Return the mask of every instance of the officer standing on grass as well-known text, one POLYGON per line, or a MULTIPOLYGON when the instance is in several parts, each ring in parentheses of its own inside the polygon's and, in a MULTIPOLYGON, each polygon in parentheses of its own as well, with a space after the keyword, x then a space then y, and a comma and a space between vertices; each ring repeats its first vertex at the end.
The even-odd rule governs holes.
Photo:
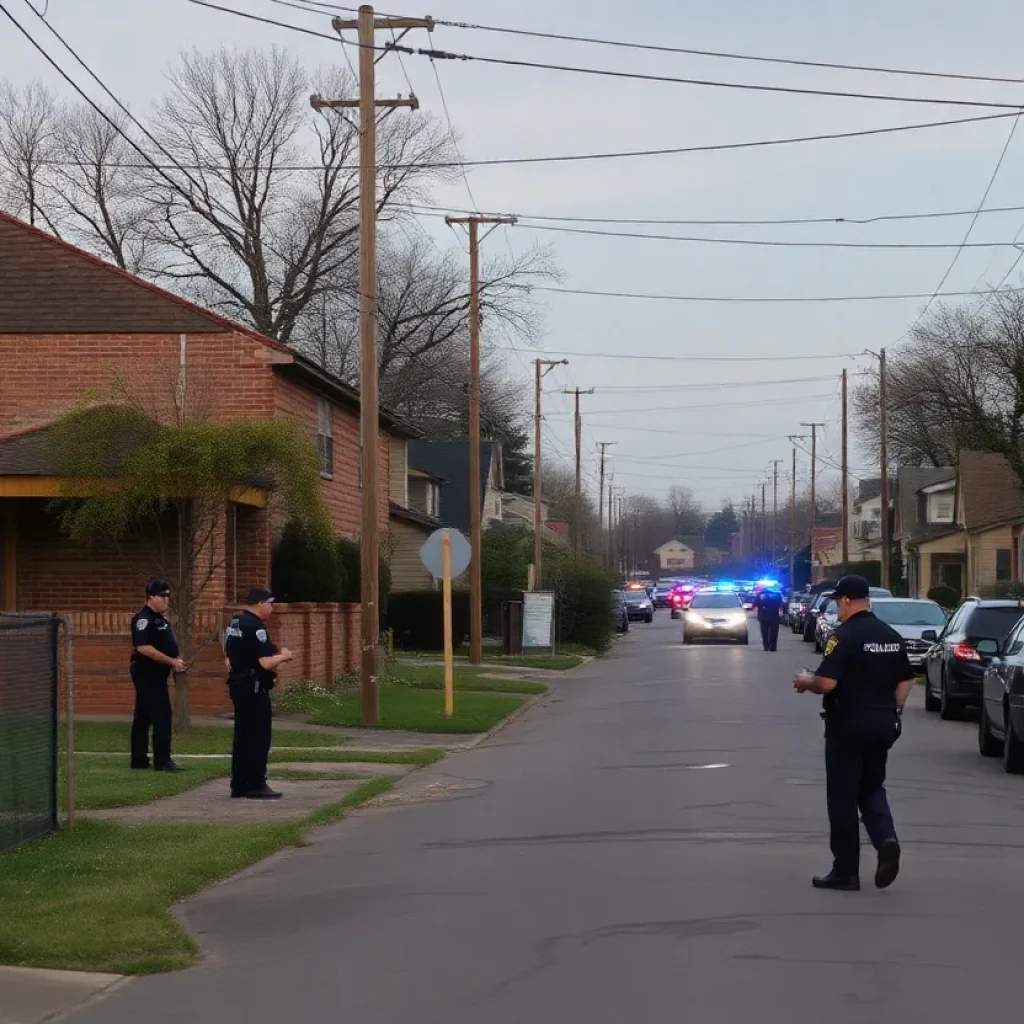
POLYGON ((833 868, 828 874, 813 878, 814 888, 850 891, 859 890, 860 839, 858 810, 878 855, 874 884, 879 888, 889 887, 898 875, 901 853, 884 787, 888 752, 900 735, 902 708, 914 685, 914 676, 903 640, 898 633, 870 612, 868 581, 861 576, 847 576, 840 580, 834 592, 840 625, 826 642, 823 661, 814 673, 803 671, 793 679, 797 693, 811 692, 824 696, 826 786, 833 868))
POLYGON ((294 657, 287 648, 279 648, 271 642, 266 623, 272 615, 274 596, 267 588, 253 588, 246 595, 246 608, 232 619, 226 631, 224 652, 229 664, 228 686, 234 709, 234 728, 231 770, 231 796, 235 798, 262 799, 279 799, 282 794, 269 788, 266 780, 268 756, 271 744, 272 718, 270 691, 274 687, 277 668, 294 657))
POLYGON ((766 587, 760 591, 755 600, 764 651, 776 651, 783 604, 782 592, 773 587, 766 587))
POLYGON ((185 672, 186 664, 179 656, 179 647, 172 628, 165 616, 172 592, 166 580, 152 579, 146 587, 146 605, 131 619, 131 636, 133 649, 130 660, 130 673, 135 691, 135 703, 130 742, 132 769, 147 769, 151 767, 148 754, 150 729, 152 728, 153 768, 158 771, 180 771, 171 756, 172 712, 168 683, 171 672, 185 672))

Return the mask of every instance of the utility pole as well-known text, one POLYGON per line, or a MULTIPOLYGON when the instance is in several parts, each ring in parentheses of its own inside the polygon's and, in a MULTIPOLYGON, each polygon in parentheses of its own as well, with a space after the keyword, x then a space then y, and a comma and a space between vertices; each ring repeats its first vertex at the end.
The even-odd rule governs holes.
POLYGON ((810 427, 812 431, 811 438, 811 464, 810 487, 810 526, 812 541, 816 520, 816 442, 817 428, 824 427, 824 423, 802 423, 801 426, 810 427))
POLYGON ((782 460, 773 460, 773 508, 772 531, 772 557, 773 575, 777 567, 777 537, 778 515, 778 467, 782 460))
POLYGON ((446 216, 447 225, 467 224, 469 235, 470 276, 470 382, 469 405, 469 475, 471 560, 470 565, 470 640, 469 663, 482 664, 482 597, 481 552, 480 461, 480 320, 479 297, 479 224, 514 224, 517 218, 511 217, 473 215, 469 216, 446 216))
POLYGON ((580 408, 580 394, 593 394, 595 389, 582 390, 578 387, 572 390, 563 390, 563 394, 575 394, 574 432, 575 436, 575 486, 573 512, 574 551, 578 558, 582 552, 582 501, 581 478, 581 456, 582 426, 580 408))
POLYGON ((794 444, 792 451, 791 488, 790 522, 789 539, 789 586, 791 594, 795 588, 795 522, 796 500, 796 462, 797 450, 794 444))
POLYGON ((360 342, 360 423, 362 486, 360 549, 361 593, 361 644, 360 689, 363 726, 375 726, 379 719, 378 667, 379 653, 379 561, 378 484, 379 408, 377 348, 378 315, 376 213, 376 108, 419 108, 416 96, 377 100, 375 93, 375 33, 377 29, 408 31, 417 27, 433 31, 434 20, 385 17, 375 19, 373 6, 362 5, 355 20, 334 18, 331 25, 338 33, 351 28, 358 30, 359 54, 359 97, 355 99, 324 99, 313 95, 309 103, 314 110, 359 108, 359 294, 360 342))
POLYGON ((600 450, 599 493, 598 509, 599 513, 599 526, 598 535, 599 557, 603 557, 605 549, 604 528, 604 500, 605 468, 606 448, 617 443, 615 442, 597 442, 600 450))
POLYGON ((890 584, 889 490, 888 481, 887 434, 886 371, 886 353, 883 347, 879 354, 880 456, 881 482, 881 566, 880 581, 882 587, 888 588, 890 584))
POLYGON ((606 542, 604 554, 607 567, 611 570, 613 563, 613 552, 614 548, 613 539, 614 522, 613 521, 613 488, 614 474, 610 474, 608 486, 608 526, 606 542))
POLYGON ((848 414, 847 391, 847 371, 844 367, 842 371, 842 383, 841 387, 842 403, 842 429, 841 448, 842 476, 842 543, 841 548, 844 573, 849 562, 849 547, 848 543, 849 523, 848 464, 848 414))
POLYGON ((761 557, 763 561, 767 548, 767 527, 766 504, 766 493, 767 481, 762 481, 761 486, 761 557))
POLYGON ((542 472, 541 460, 542 456, 542 443, 541 430, 542 422, 541 385, 543 376, 555 366, 568 364, 568 359, 550 360, 536 358, 535 363, 535 416, 534 477, 534 588, 539 589, 541 585, 542 559, 542 530, 543 526, 541 507, 542 472), (548 368, 542 373, 542 365, 548 368))

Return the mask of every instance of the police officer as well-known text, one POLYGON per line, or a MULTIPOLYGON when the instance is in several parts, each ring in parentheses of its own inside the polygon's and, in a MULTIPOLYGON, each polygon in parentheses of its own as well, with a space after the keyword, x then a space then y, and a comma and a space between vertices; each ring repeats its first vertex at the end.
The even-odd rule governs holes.
POLYGON ((179 656, 179 647, 172 628, 165 616, 172 592, 166 580, 152 579, 146 587, 146 605, 131 619, 131 636, 133 649, 130 660, 130 673, 135 691, 135 703, 131 734, 131 769, 150 769, 148 753, 150 728, 152 728, 153 768, 158 771, 180 771, 171 756, 172 711, 168 683, 170 672, 185 672, 186 664, 179 656))
POLYGON ((849 891, 859 890, 860 840, 858 810, 878 855, 874 884, 879 888, 888 888, 899 874, 900 850, 884 786, 888 751, 901 733, 901 710, 914 685, 914 676, 902 637, 870 612, 868 580, 858 576, 846 576, 839 581, 834 594, 841 624, 826 642, 822 663, 813 674, 806 671, 794 677, 794 687, 799 693, 810 692, 823 695, 827 802, 833 866, 828 874, 813 878, 815 888, 849 891))
POLYGON ((229 667, 228 685, 234 709, 234 728, 231 771, 231 796, 237 798, 260 799, 279 799, 282 794, 270 788, 266 782, 267 762, 271 743, 272 717, 270 690, 274 687, 277 668, 294 657, 287 648, 279 648, 271 642, 266 623, 272 615, 274 596, 268 589, 256 587, 250 590, 246 598, 246 608, 232 619, 226 631, 224 648, 229 667))
POLYGON ((783 604, 782 594, 778 589, 766 587, 760 591, 755 600, 764 651, 776 651, 783 604))

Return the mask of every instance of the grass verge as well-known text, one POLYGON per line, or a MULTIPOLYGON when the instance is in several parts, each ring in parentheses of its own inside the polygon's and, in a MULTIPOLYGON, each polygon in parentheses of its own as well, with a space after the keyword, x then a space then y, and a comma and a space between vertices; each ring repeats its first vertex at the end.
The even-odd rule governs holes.
POLYGON ((282 849, 303 844, 305 829, 339 820, 349 810, 391 789, 391 779, 374 777, 343 800, 318 809, 301 822, 242 826, 194 825, 131 826, 83 819, 72 833, 64 830, 0 856, 0 963, 19 966, 141 974, 180 969, 194 965, 200 951, 171 915, 171 906, 206 885, 222 879, 282 849))
MULTIPOLYGON (((520 697, 468 692, 458 694, 454 702, 454 715, 449 719, 444 712, 444 696, 443 691, 391 684, 380 687, 380 729, 413 731, 429 733, 479 733, 491 729, 525 703, 520 697)), ((308 708, 315 724, 334 726, 359 726, 361 722, 359 693, 312 698, 308 708)))
MULTIPOLYGON (((486 668, 454 666, 454 686, 457 691, 467 691, 524 694, 539 694, 547 692, 548 688, 545 684, 516 679, 495 679, 486 677, 486 673, 494 672, 494 668, 486 668)), ((419 689, 444 689, 444 666, 427 664, 419 665, 401 664, 395 668, 394 675, 399 682, 408 686, 419 689)))
MULTIPOLYGON (((76 720, 74 734, 76 750, 129 754, 130 725, 126 723, 76 720)), ((173 745, 175 752, 183 754, 209 754, 230 753, 233 727, 229 721, 223 725, 194 725, 187 735, 174 737, 173 745)), ((346 740, 336 736, 300 730, 275 730, 273 739, 275 746, 331 747, 343 744, 346 740)), ((60 741, 62 750, 66 747, 64 727, 62 722, 60 741)))
MULTIPOLYGON (((544 669, 564 670, 576 667, 583 663, 583 656, 591 656, 596 653, 590 649, 577 644, 578 650, 563 650, 553 655, 531 654, 506 655, 497 650, 485 650, 483 654, 484 661, 489 664, 503 664, 511 666, 544 669)), ((438 661, 443 658, 440 652, 414 650, 410 651, 401 650, 396 652, 397 657, 404 660, 421 659, 428 661, 438 661)), ((468 657, 468 650, 464 648, 455 652, 454 657, 457 661, 466 661, 468 657)))
MULTIPOLYGON (((122 756, 104 756, 80 755, 75 757, 75 802, 78 809, 84 810, 113 808, 145 804, 161 798, 176 795, 216 778, 227 776, 231 770, 228 758, 188 761, 186 771, 178 773, 132 770, 122 756)), ((64 761, 62 757, 60 795, 62 802, 66 792, 64 786, 64 761)))
POLYGON ((445 757, 445 750, 438 748, 423 748, 399 751, 326 751, 307 752, 299 750, 273 750, 269 759, 270 763, 308 762, 333 763, 357 762, 403 764, 426 767, 431 765, 445 757))

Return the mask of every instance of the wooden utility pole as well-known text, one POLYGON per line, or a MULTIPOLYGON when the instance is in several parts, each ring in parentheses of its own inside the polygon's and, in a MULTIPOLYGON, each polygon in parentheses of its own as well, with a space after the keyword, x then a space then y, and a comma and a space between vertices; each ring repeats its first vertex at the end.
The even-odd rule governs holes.
POLYGON ((542 561, 542 531, 543 527, 541 505, 542 475, 542 442, 541 433, 542 419, 541 384, 543 375, 556 365, 567 365, 569 360, 547 360, 537 358, 535 362, 535 420, 534 469, 534 588, 539 589, 541 585, 542 561), (545 366, 549 369, 542 373, 541 366, 545 366))
POLYGON ((600 450, 599 493, 599 501, 598 505, 599 515, 599 527, 598 540, 602 553, 604 549, 604 498, 605 468, 606 448, 618 444, 615 442, 598 442, 598 446, 600 450))
POLYGON ((761 486, 761 532, 760 543, 761 558, 763 560, 767 550, 767 526, 766 503, 766 493, 767 481, 762 481, 761 486))
POLYGON ((810 485, 810 529, 813 533, 816 521, 816 441, 817 429, 826 425, 823 423, 801 423, 802 426, 810 427, 812 431, 811 438, 811 462, 810 485))
POLYGON ((613 535, 614 526, 613 519, 613 487, 614 474, 609 474, 608 491, 608 509, 607 522, 608 526, 604 553, 605 559, 605 563, 610 570, 613 566, 613 552, 614 548, 613 535))
POLYGON ((314 110, 359 108, 359 308, 360 330, 360 422, 362 489, 360 548, 361 593, 361 643, 360 688, 363 726, 375 726, 379 719, 378 667, 379 655, 379 564, 378 487, 379 406, 377 344, 378 316, 376 216, 376 108, 419 108, 416 96, 377 100, 375 93, 375 31, 379 29, 408 31, 415 28, 433 29, 433 19, 375 18, 373 6, 362 5, 355 20, 336 18, 331 22, 335 31, 358 30, 359 54, 359 97, 355 99, 325 99, 314 95, 309 101, 314 110))
POLYGON ((782 460, 773 460, 773 508, 772 531, 772 555, 773 575, 777 567, 778 499, 778 467, 782 460))
POLYGON ((841 388, 842 408, 841 468, 842 484, 842 541, 841 550, 844 573, 849 562, 849 504, 848 463, 848 414, 847 391, 847 371, 844 367, 842 374, 842 384, 841 388))
POLYGON ((467 224, 469 235, 470 276, 470 379, 469 402, 469 475, 471 560, 470 565, 470 643, 469 660, 471 664, 482 664, 482 588, 481 565, 480 440, 480 346, 479 269, 479 224, 515 224, 515 217, 473 215, 469 216, 446 216, 447 225, 467 224))
POLYGON ((582 553, 582 499, 581 476, 581 459, 582 425, 580 407, 580 394, 594 394, 594 388, 582 390, 578 387, 572 390, 564 390, 563 394, 575 394, 574 432, 575 436, 575 489, 574 494, 573 517, 574 551, 578 558, 582 553))
POLYGON ((890 554, 889 499, 887 446, 886 360, 886 353, 883 347, 879 355, 880 368, 879 375, 880 432, 881 508, 881 566, 880 581, 882 587, 888 588, 890 584, 890 554))
POLYGON ((789 586, 791 594, 795 588, 795 520, 796 504, 796 462, 797 450, 795 445, 792 450, 791 493, 789 544, 789 586))

